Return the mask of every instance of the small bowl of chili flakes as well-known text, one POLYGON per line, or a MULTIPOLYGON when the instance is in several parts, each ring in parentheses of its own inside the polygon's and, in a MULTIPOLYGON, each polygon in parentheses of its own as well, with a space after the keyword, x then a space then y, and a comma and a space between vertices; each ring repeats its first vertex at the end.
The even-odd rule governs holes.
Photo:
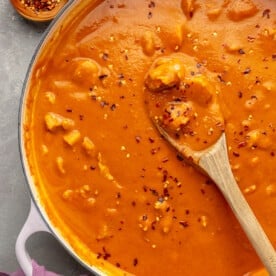
POLYGON ((25 18, 29 20, 41 22, 49 21, 53 19, 68 1, 69 0, 10 0, 10 1, 13 6, 17 11, 20 14, 25 18))

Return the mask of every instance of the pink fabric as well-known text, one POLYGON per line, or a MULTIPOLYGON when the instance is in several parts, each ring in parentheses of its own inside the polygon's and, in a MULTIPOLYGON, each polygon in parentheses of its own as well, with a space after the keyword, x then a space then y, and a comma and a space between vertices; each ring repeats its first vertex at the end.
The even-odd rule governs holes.
MULTIPOLYGON (((60 275, 53 272, 47 271, 44 266, 41 266, 37 264, 34 260, 32 260, 33 272, 33 276, 60 276, 60 275)), ((9 274, 1 272, 0 271, 0 276, 25 276, 25 275, 21 269, 17 271, 9 274)))

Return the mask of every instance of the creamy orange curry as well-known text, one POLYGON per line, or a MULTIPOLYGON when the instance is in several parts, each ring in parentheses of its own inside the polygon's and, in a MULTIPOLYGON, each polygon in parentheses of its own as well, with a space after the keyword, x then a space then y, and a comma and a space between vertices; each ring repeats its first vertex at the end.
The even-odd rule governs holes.
POLYGON ((167 1, 155 0, 108 0, 99 2, 91 1, 51 40, 40 56, 33 70, 27 98, 27 108, 25 122, 25 145, 31 170, 48 216, 79 256, 88 263, 110 274, 127 273, 143 275, 244 275, 261 269, 262 265, 222 196, 210 179, 183 162, 182 158, 160 135, 153 124, 152 117, 194 149, 203 149, 215 142, 222 132, 226 132, 230 163, 239 186, 273 244, 276 248, 276 144, 276 96, 276 2, 272 0, 181 0, 167 1))

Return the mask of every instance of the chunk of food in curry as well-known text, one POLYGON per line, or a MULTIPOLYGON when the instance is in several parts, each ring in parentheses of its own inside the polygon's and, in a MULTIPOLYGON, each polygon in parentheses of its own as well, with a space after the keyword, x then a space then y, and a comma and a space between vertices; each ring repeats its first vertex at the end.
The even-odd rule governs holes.
POLYGON ((276 66, 276 2, 271 0, 192 1, 188 0, 166 1, 156 0, 86 1, 86 7, 51 40, 51 47, 44 47, 34 68, 27 97, 25 128, 25 144, 32 173, 43 204, 53 223, 79 256, 89 264, 110 275, 125 275, 129 273, 137 275, 267 275, 254 251, 226 203, 210 179, 183 162, 182 157, 160 136, 151 119, 157 120, 169 132, 199 151, 214 143, 222 133, 226 132, 230 162, 236 180, 272 243, 276 248, 276 173, 276 114, 275 110, 276 66))
POLYGON ((146 103, 151 117, 155 123, 161 125, 169 135, 176 139, 180 142, 190 146, 188 147, 195 150, 201 150, 215 143, 224 130, 224 118, 220 107, 218 98, 220 93, 220 89, 216 83, 216 77, 203 66, 198 66, 195 59, 185 54, 176 53, 169 56, 158 58, 153 64, 146 75, 145 82, 146 103), (188 72, 194 72, 192 75, 188 72))

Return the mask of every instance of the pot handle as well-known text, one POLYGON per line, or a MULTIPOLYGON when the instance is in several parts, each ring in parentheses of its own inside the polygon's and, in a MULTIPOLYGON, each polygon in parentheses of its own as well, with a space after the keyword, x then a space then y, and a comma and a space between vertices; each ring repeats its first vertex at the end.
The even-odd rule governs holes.
POLYGON ((37 232, 46 232, 51 233, 45 222, 43 220, 32 200, 31 199, 31 204, 29 214, 26 221, 19 234, 16 243, 15 250, 17 259, 20 266, 26 276, 32 276, 32 272, 33 270, 32 265, 32 261, 27 251, 25 246, 27 241, 30 236, 37 232))

